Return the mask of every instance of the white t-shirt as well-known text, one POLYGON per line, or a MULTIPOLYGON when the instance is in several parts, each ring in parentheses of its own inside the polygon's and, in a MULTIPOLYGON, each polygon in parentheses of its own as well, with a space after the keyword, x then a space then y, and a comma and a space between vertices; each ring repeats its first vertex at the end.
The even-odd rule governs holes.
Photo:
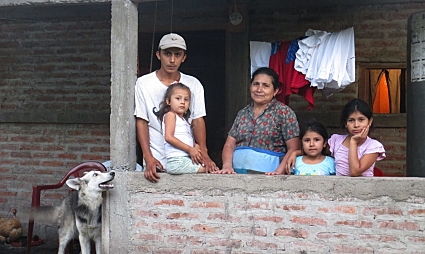
MULTIPOLYGON (((176 121, 174 133, 174 136, 181 141, 186 144, 192 147, 194 146, 194 141, 191 127, 189 123, 184 119, 183 119, 177 115, 176 116, 176 121)), ((189 154, 188 153, 173 146, 166 141, 164 140, 165 151, 165 155, 167 159, 172 157, 183 156, 189 156, 189 154)), ((165 126, 164 122, 162 122, 163 134, 165 137, 165 126)))
MULTIPOLYGON (((166 160, 164 146, 164 140, 161 123, 155 114, 160 109, 160 103, 164 100, 164 95, 168 87, 163 84, 156 76, 156 71, 145 75, 137 79, 135 89, 135 108, 134 115, 138 118, 148 121, 150 145, 152 154, 156 159, 160 161, 164 168, 166 167, 166 160)), ((189 124, 194 119, 206 116, 204 96, 204 90, 202 84, 194 77, 180 73, 181 76, 179 81, 189 87, 191 91, 191 100, 190 107, 191 115, 189 119, 189 124)))

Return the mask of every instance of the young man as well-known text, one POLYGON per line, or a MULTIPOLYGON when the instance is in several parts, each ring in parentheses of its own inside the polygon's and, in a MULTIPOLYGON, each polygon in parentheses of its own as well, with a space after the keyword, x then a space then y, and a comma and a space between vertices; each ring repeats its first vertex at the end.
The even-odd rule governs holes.
POLYGON ((199 80, 194 77, 179 72, 179 68, 186 58, 186 44, 184 39, 179 35, 171 33, 163 36, 159 43, 158 51, 156 53, 157 58, 162 63, 160 69, 137 79, 135 90, 135 113, 136 119, 137 137, 142 149, 144 161, 144 175, 146 179, 152 182, 158 182, 160 177, 156 170, 162 171, 166 170, 166 160, 164 150, 164 140, 161 128, 161 122, 157 119, 156 112, 158 111, 165 92, 169 85, 175 82, 181 82, 190 88, 191 92, 191 99, 190 108, 191 114, 190 118, 196 142, 200 146, 203 158, 203 162, 208 172, 219 170, 215 164, 208 156, 206 145, 206 132, 205 123, 203 118, 206 114, 204 98, 204 90, 199 80))

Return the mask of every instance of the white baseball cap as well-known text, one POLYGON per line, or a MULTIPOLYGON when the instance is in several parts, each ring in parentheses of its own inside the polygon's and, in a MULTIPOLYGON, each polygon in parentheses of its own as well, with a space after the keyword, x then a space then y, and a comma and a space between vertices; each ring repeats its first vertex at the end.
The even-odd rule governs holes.
POLYGON ((185 40, 179 35, 174 33, 170 33, 163 36, 160 41, 159 44, 158 48, 161 49, 165 49, 174 47, 179 48, 185 50, 187 49, 186 46, 185 40))

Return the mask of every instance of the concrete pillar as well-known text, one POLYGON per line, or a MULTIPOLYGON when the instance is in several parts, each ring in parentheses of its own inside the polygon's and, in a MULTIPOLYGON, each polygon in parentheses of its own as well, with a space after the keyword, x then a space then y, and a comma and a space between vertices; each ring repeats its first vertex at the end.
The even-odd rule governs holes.
POLYGON ((425 151, 425 108, 423 103, 425 96, 425 30, 422 28, 425 27, 425 11, 417 13, 411 15, 408 22, 408 34, 407 57, 408 68, 407 103, 407 131, 406 172, 407 176, 425 177, 425 161, 424 157, 425 151))
POLYGON ((129 0, 112 0, 111 43, 111 93, 110 140, 110 152, 113 168, 119 171, 135 170, 136 162, 136 137, 134 111, 134 88, 137 77, 138 14, 137 8, 137 4, 129 0))
POLYGON ((134 88, 137 77, 138 32, 138 15, 137 4, 129 0, 111 0, 111 7, 112 16, 111 23, 111 104, 110 127, 110 155, 113 169, 117 172, 114 182, 115 187, 113 191, 108 192, 105 201, 103 212, 102 229, 103 253, 124 254, 129 253, 130 233, 129 234, 131 225, 130 221, 129 200, 126 184, 131 171, 135 171, 136 161, 136 136, 134 112, 134 88))

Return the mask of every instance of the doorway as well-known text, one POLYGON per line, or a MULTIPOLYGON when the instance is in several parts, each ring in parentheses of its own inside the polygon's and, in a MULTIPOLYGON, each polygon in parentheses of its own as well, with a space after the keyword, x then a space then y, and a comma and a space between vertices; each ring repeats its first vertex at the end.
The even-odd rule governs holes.
MULTIPOLYGON (((180 71, 184 73, 198 78, 204 87, 207 116, 205 117, 207 136, 207 147, 211 158, 221 169, 221 153, 227 134, 225 127, 225 90, 226 30, 212 30, 210 31, 196 31, 176 32, 184 38, 188 49, 186 61, 180 66, 180 71)), ((159 41, 165 33, 156 33, 153 40, 152 39, 152 33, 139 33, 139 50, 138 75, 140 76, 148 73, 152 70, 156 70, 160 68, 160 64, 155 55, 159 41), (152 48, 152 41, 154 46, 152 48)), ((142 156, 138 147, 138 161, 141 165, 142 156)))

